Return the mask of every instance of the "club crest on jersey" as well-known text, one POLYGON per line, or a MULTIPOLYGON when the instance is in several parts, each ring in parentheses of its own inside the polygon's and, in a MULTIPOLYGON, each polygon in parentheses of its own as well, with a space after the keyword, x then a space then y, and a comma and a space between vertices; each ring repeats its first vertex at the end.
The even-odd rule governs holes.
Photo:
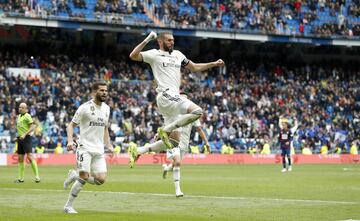
POLYGON ((93 106, 91 106, 90 109, 92 111, 92 115, 95 115, 94 110, 95 112, 95 107, 93 106))

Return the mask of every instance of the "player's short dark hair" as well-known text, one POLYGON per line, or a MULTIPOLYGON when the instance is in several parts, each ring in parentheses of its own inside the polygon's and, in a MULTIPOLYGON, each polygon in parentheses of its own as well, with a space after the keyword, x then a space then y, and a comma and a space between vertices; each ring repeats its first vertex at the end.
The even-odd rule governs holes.
POLYGON ((93 83, 91 88, 93 92, 94 91, 95 91, 99 89, 99 86, 107 86, 107 83, 106 82, 102 80, 99 80, 93 83))
POLYGON ((165 31, 163 32, 162 32, 158 34, 158 38, 163 39, 165 35, 173 35, 173 33, 169 31, 165 31))

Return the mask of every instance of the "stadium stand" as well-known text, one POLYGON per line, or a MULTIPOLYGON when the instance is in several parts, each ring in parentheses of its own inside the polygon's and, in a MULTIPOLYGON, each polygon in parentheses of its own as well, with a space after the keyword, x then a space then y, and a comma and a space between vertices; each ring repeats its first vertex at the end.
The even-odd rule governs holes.
POLYGON ((247 1, 243 0, 229 1, 165 1, 166 5, 161 1, 155 1, 157 9, 156 13, 164 23, 170 26, 175 26, 183 28, 211 28, 225 31, 232 30, 238 30, 259 33, 286 34, 288 35, 293 34, 308 36, 313 34, 321 36, 335 36, 333 35, 351 36, 358 35, 358 31, 354 34, 354 29, 358 30, 359 20, 359 5, 358 1, 316 1, 312 0, 304 1, 299 0, 293 1, 247 1), (332 25, 336 26, 333 28, 328 28, 332 25))
POLYGON ((72 1, 64 0, 57 1, 43 0, 29 2, 1 0, 0 7, 5 15, 23 15, 29 17, 35 17, 61 19, 72 19, 110 23, 151 25, 155 24, 159 26, 190 29, 200 29, 270 34, 331 37, 335 38, 339 36, 354 37, 359 36, 360 32, 359 0, 340 0, 336 1, 328 0, 281 0, 271 1, 261 0, 257 1, 239 0, 232 1, 226 0, 215 1, 205 0, 198 1, 190 0, 156 0, 150 1, 120 0, 116 1, 94 0, 76 0, 72 1))

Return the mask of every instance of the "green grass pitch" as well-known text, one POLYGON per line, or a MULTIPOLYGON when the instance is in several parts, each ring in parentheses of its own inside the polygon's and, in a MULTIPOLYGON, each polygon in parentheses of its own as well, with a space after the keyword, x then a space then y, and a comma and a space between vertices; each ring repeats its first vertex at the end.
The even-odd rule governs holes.
POLYGON ((71 220, 97 221, 108 220, 171 221, 208 220, 213 221, 217 220, 286 221, 321 221, 360 220, 360 165, 295 165, 292 172, 282 173, 280 165, 221 165, 217 166, 197 165, 186 165, 181 168, 181 177, 182 189, 185 194, 184 198, 175 198, 171 174, 163 181, 161 166, 137 166, 133 169, 123 166, 110 166, 107 181, 103 186, 94 186, 86 184, 73 206, 80 214, 64 214, 62 210, 69 191, 62 189, 63 181, 71 167, 53 166, 40 166, 41 184, 34 183, 31 168, 28 164, 25 173, 25 184, 16 184, 12 182, 17 176, 17 167, 0 167, 0 221, 32 220, 36 221, 71 220))

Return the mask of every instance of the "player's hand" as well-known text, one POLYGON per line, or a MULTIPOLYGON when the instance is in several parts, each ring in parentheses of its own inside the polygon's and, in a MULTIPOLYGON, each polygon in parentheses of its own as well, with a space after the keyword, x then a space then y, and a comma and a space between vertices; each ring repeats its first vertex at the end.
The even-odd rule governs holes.
POLYGON ((156 40, 157 36, 157 34, 155 32, 151 31, 149 35, 146 37, 144 41, 147 43, 153 40, 156 40))
POLYGON ((214 63, 216 67, 221 67, 225 65, 224 61, 221 59, 217 59, 219 60, 215 61, 215 63, 214 63))
POLYGON ((206 142, 205 147, 208 153, 211 153, 211 150, 210 145, 211 144, 207 143, 206 142))
POLYGON ((114 156, 114 149, 112 145, 110 145, 106 148, 108 148, 110 158, 113 158, 114 156))
POLYGON ((70 151, 75 150, 75 145, 73 141, 69 142, 67 144, 67 150, 70 151))
POLYGON ((18 140, 22 140, 25 139, 26 135, 24 134, 18 138, 20 139, 18 140))

